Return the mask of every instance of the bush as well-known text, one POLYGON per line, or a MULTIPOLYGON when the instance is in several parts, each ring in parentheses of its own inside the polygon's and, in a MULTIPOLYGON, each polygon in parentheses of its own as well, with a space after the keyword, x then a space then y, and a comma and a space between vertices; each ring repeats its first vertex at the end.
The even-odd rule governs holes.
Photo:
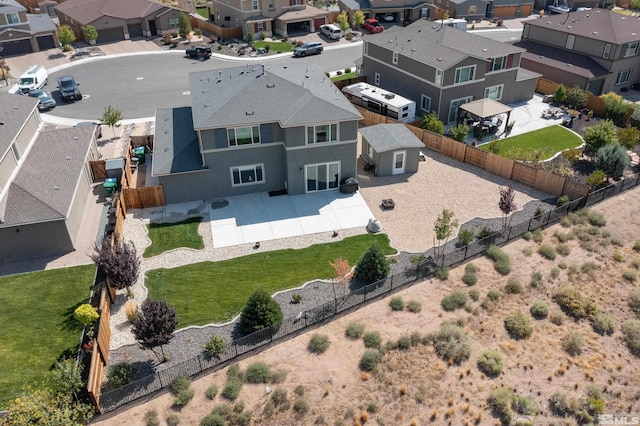
POLYGON ((605 172, 601 170, 596 170, 587 176, 586 180, 586 184, 593 188, 597 187, 602 184, 607 180, 607 176, 605 172))
POLYGON ((300 398, 296 400, 293 406, 293 409, 297 416, 298 417, 302 417, 306 415, 308 413, 309 409, 309 405, 305 399, 300 398))
POLYGON ((449 268, 446 266, 441 266, 435 269, 434 275, 439 279, 444 281, 448 279, 449 275, 449 268))
POLYGON ((278 303, 263 289, 260 286, 249 298, 241 314, 238 326, 240 333, 244 336, 248 335, 260 330, 273 326, 277 326, 283 321, 283 313, 278 303))
POLYGON ((446 322, 440 325, 440 330, 433 336, 433 343, 436 354, 445 361, 452 363, 459 364, 469 358, 471 351, 471 345, 469 337, 465 334, 463 329, 455 324, 446 322))
POLYGON ((294 293, 292 296, 292 303, 297 304, 301 303, 303 299, 302 295, 298 293, 294 293))
POLYGON ((487 401, 489 405, 501 419, 504 424, 510 424, 513 416, 511 406, 514 395, 508 388, 498 388, 492 390, 490 393, 487 401))
POLYGON ((84 325, 88 325, 94 323, 99 318, 99 314, 96 308, 89 304, 86 303, 81 305, 76 308, 73 315, 75 319, 84 325))
POLYGON ((550 245, 546 244, 542 244, 538 249, 538 253, 545 258, 549 260, 554 260, 556 257, 556 252, 554 248, 550 245))
POLYGON ((524 339, 530 337, 533 331, 533 326, 531 322, 530 318, 521 312, 518 312, 506 317, 504 323, 505 328, 509 333, 512 338, 517 339, 524 339))
POLYGON ((273 407, 278 407, 284 410, 289 408, 289 404, 287 392, 284 388, 276 388, 272 393, 270 398, 270 402, 275 406, 273 407))
POLYGON ((405 305, 404 301, 403 301, 402 297, 398 296, 394 296, 390 301, 389 306, 391 307, 392 311, 401 311, 404 309, 405 305))
POLYGON ((406 335, 403 335, 398 339, 397 344, 398 349, 404 350, 409 349, 412 345, 412 341, 410 336, 406 335))
POLYGON ((467 297, 464 293, 460 292, 454 292, 449 295, 444 297, 441 301, 442 308, 446 311, 453 311, 457 309, 463 308, 467 301, 467 297))
POLYGON ((559 392, 555 392, 550 396, 549 401, 549 407, 552 413, 557 416, 565 417, 571 413, 572 411, 570 407, 565 394, 559 392))
POLYGON ((160 423, 157 411, 154 409, 153 409, 146 411, 144 417, 145 425, 148 426, 160 426, 160 423))
POLYGON ((592 326, 595 332, 602 335, 611 335, 615 331, 616 327, 615 321, 611 317, 606 314, 602 313, 597 313, 594 317, 592 321, 592 326))
POLYGON ((533 237, 533 233, 530 231, 526 231, 522 236, 526 241, 530 241, 533 237))
POLYGON ((364 325, 360 323, 350 323, 347 328, 345 333, 347 337, 351 338, 352 339, 358 339, 362 337, 364 333, 364 325))
POLYGON ((611 143, 599 148, 596 155, 596 166, 598 170, 602 170, 607 176, 616 179, 620 178, 623 174, 625 169, 629 166, 630 160, 627 154, 627 148, 616 143, 611 143))
POLYGON ((480 296, 480 294, 478 290, 471 290, 469 293, 469 297, 474 301, 478 301, 480 296))
POLYGON ((569 332, 563 337, 562 342, 562 346, 565 351, 572 356, 576 356, 581 354, 583 348, 585 343, 583 338, 581 334, 576 332, 569 332))
POLYGON ((573 108, 573 109, 580 110, 585 107, 589 97, 590 93, 587 91, 577 86, 567 89, 566 96, 564 100, 564 104, 573 108))
POLYGON ((576 319, 589 318, 598 313, 597 307, 593 301, 584 297, 577 289, 568 286, 564 286, 559 288, 553 296, 553 300, 562 308, 564 312, 576 319))
POLYGON ((569 197, 565 195, 560 197, 559 197, 556 202, 556 206, 559 207, 561 207, 570 203, 571 201, 569 197))
POLYGON ((422 307, 421 303, 415 300, 410 300, 407 304, 406 306, 406 310, 413 313, 418 313, 421 311, 422 307))
POLYGON ((478 369, 486 375, 490 377, 495 377, 501 374, 503 367, 502 356, 498 351, 492 350, 485 350, 478 359, 477 363, 478 369))
POLYGON ((206 416, 205 416, 200 423, 200 426, 224 426, 226 425, 226 421, 224 418, 217 414, 210 414, 206 416))
POLYGON ((308 350, 313 353, 317 354, 321 354, 325 352, 328 348, 330 346, 330 342, 328 336, 321 334, 314 334, 311 338, 308 346, 308 350))
POLYGON ((536 288, 541 284, 542 280, 542 273, 536 271, 531 274, 531 278, 530 285, 531 287, 536 288))
POLYGON ((472 242, 474 238, 474 236, 473 232, 467 229, 463 229, 459 231, 458 238, 462 246, 466 246, 472 242))
POLYGON ((240 393, 243 384, 241 379, 237 377, 229 378, 226 382, 221 394, 223 397, 231 401, 236 400, 240 393))
MULTIPOLYGON (((477 236, 476 236, 478 240, 481 240, 490 236, 492 233, 491 229, 485 226, 484 227, 483 227, 477 232, 477 236)), ((496 144, 495 143, 491 144, 492 145, 496 144)))
POLYGON ((462 278, 463 283, 464 283, 469 286, 475 285, 476 284, 478 280, 477 273, 477 267, 471 263, 467 264, 465 268, 465 272, 462 278))
POLYGON ((632 283, 636 281, 638 277, 638 275, 636 271, 630 269, 626 269, 628 270, 623 271, 622 276, 625 280, 632 283))
POLYGON ((565 317, 563 313, 559 311, 551 311, 549 315, 549 319, 552 324, 559 326, 563 324, 565 317))
POLYGON ((510 278, 505 286, 505 293, 508 294, 519 294, 523 292, 523 288, 521 284, 518 280, 514 278, 510 278))
POLYGON ((530 312, 533 317, 537 319, 543 319, 547 317, 549 312, 547 303, 544 301, 537 301, 535 302, 534 302, 530 309, 530 312))
POLYGON ((625 342, 630 352, 635 356, 640 357, 640 320, 627 320, 622 324, 621 329, 623 335, 623 339, 625 342))
POLYGON ((209 386, 205 392, 205 395, 208 399, 213 400, 216 396, 218 392, 218 388, 217 385, 213 384, 209 386))
POLYGON ((438 114, 434 111, 433 111, 428 114, 424 114, 421 119, 420 127, 429 131, 442 135, 444 134, 445 126, 443 122, 438 118, 438 114))
POLYGON ((371 331, 373 332, 368 332, 364 334, 363 340, 364 340, 365 347, 370 348, 378 348, 381 346, 382 340, 379 332, 375 331, 371 331))
POLYGON ((630 291, 628 298, 628 305, 637 316, 640 317, 640 288, 634 288, 634 289, 630 291))
POLYGON ((169 415, 168 415, 166 419, 167 426, 176 426, 180 424, 180 419, 178 415, 174 413, 173 413, 169 415))
POLYGON ((125 314, 129 322, 134 323, 138 320, 138 313, 137 306, 135 302, 131 300, 130 300, 125 303, 124 308, 125 314))
POLYGON ((382 358, 382 354, 377 350, 367 350, 363 355, 360 360, 359 364, 359 368, 364 371, 373 372, 377 371, 378 365, 382 358))
POLYGON ((194 390, 190 388, 191 384, 191 379, 186 376, 180 376, 172 381, 170 387, 172 392, 175 396, 174 405, 179 406, 184 406, 193 398, 194 394, 194 390))
POLYGON ((107 379, 109 384, 112 389, 118 388, 129 384, 134 381, 136 372, 134 367, 132 365, 125 363, 120 363, 115 365, 110 368, 107 374, 107 379))
POLYGON ((511 271, 510 258, 503 250, 496 246, 493 245, 488 247, 485 253, 490 258, 494 261, 494 267, 496 271, 503 275, 508 275, 511 271))
POLYGON ((386 277, 390 270, 389 260, 386 257, 378 245, 375 242, 362 256, 357 263, 355 267, 355 277, 366 284, 370 284, 380 280, 386 277))
POLYGON ((266 383, 270 375, 270 368, 266 363, 262 362, 255 362, 248 366, 245 373, 244 378, 247 383, 257 384, 262 383, 266 383))
POLYGON ((204 348, 207 355, 211 358, 219 359, 224 349, 225 344, 223 338, 214 334, 207 343, 204 348))
POLYGON ((611 120, 603 120, 598 123, 586 129, 584 133, 583 138, 586 144, 586 150, 591 153, 595 153, 601 148, 609 144, 617 142, 617 138, 616 127, 611 120))

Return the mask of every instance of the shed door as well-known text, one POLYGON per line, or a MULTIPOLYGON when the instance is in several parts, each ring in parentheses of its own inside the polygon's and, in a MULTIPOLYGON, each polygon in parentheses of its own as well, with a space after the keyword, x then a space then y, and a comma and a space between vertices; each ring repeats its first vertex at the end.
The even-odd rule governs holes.
POLYGON ((393 165, 392 174, 394 175, 401 174, 405 173, 406 155, 406 150, 401 151, 395 151, 393 154, 393 165))

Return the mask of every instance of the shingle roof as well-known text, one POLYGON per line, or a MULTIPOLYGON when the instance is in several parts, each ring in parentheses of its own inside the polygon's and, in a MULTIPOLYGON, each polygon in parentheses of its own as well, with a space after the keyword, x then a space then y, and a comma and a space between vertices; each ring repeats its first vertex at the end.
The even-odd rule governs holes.
POLYGON ((279 122, 282 127, 289 127, 315 123, 324 123, 334 121, 357 120, 362 117, 355 108, 333 84, 318 65, 310 62, 300 62, 284 64, 271 64, 263 67, 257 63, 239 67, 197 72, 189 74, 192 103, 193 122, 195 130, 228 126, 249 125, 271 122, 279 122))
POLYGON ((30 29, 33 34, 52 32, 56 31, 56 25, 48 14, 27 14, 30 29))
POLYGON ((192 115, 190 106, 170 109, 156 109, 156 126, 154 144, 154 155, 152 165, 152 175, 157 176, 198 170, 202 170, 202 162, 197 135, 193 127, 192 115))
POLYGON ((528 20, 524 23, 537 27, 542 27, 552 29, 564 33, 620 45, 635 41, 640 41, 640 18, 636 17, 627 16, 605 9, 592 10, 571 12, 567 14, 549 15, 539 19, 528 20))
POLYGON ((366 41, 409 57, 434 67, 444 70, 448 69, 468 57, 473 57, 486 60, 517 53, 524 52, 521 48, 450 27, 436 24, 430 21, 420 20, 404 28, 394 27, 381 33, 369 35, 366 41))
POLYGON ((378 153, 390 151, 403 148, 424 148, 425 146, 404 124, 379 124, 377 125, 361 128, 360 131, 363 137, 374 149, 378 153))
POLYGON ((26 11, 26 8, 14 0, 0 0, 0 13, 4 14, 9 13, 22 12, 26 11))
POLYGON ((369 0, 341 0, 341 4, 342 2, 346 8, 350 10, 355 10, 368 9, 370 8, 370 4, 369 0))
POLYGON ((587 56, 573 52, 569 52, 563 49, 551 47, 530 41, 522 41, 514 44, 527 50, 522 56, 523 59, 542 64, 554 68, 562 70, 568 73, 588 78, 592 78, 609 74, 610 72, 587 56))
POLYGON ((8 150, 27 120, 32 114, 37 107, 39 101, 31 97, 6 93, 0 93, 0 159, 2 159, 8 150))
POLYGON ((175 9, 175 8, 150 0, 65 0, 54 8, 83 25, 89 24, 104 16, 109 16, 126 20, 140 18, 148 16, 162 9, 175 9))
POLYGON ((8 226, 67 218, 74 197, 79 178, 81 177, 94 131, 94 127, 75 127, 71 128, 42 131, 35 142, 10 186, 7 195, 3 226, 8 226))

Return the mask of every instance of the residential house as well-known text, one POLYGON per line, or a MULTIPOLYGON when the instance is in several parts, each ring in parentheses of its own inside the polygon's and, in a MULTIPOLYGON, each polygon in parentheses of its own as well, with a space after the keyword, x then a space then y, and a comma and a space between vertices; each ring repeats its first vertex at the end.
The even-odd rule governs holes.
POLYGON ((0 0, 0 45, 2 48, 1 56, 11 56, 31 53, 58 47, 59 43, 56 36, 56 26, 47 14, 30 14, 25 7, 14 0, 0 0))
POLYGON ((0 92, 0 242, 0 262, 23 260, 73 251, 93 180, 88 161, 98 157, 93 127, 82 127, 51 130, 42 130, 42 122, 37 108, 38 99, 0 92))
POLYGON ((95 27, 98 33, 97 43, 118 41, 143 36, 150 37, 172 31, 178 32, 179 28, 179 16, 183 12, 179 9, 153 0, 66 0, 55 7, 61 25, 69 25, 80 40, 84 39, 82 27, 88 25, 95 27))
POLYGON ((463 18, 470 22, 474 20, 478 21, 488 18, 502 18, 525 17, 531 15, 534 5, 534 0, 433 0, 433 8, 435 9, 433 15, 435 19, 442 19, 445 14, 452 18, 463 18))
POLYGON ((522 57, 522 66, 540 73, 547 79, 570 86, 578 86, 596 95, 629 88, 632 84, 640 82, 640 18, 628 16, 605 9, 591 9, 593 10, 571 12, 567 14, 549 16, 524 22, 521 42, 515 44, 528 49, 522 57))
POLYGON ((458 107, 471 100, 489 98, 506 104, 530 99, 533 95, 539 74, 520 67, 520 59, 524 49, 467 32, 421 20, 405 28, 394 28, 379 34, 368 36, 363 43, 363 58, 358 70, 359 76, 366 76, 367 82, 415 101, 419 116, 435 110, 445 123, 455 123, 458 118, 458 107))
POLYGON ((357 141, 358 122, 362 117, 333 84, 318 65, 307 62, 264 65, 253 64, 239 67, 191 73, 189 77, 192 102, 190 107, 156 110, 156 117, 152 173, 163 187, 166 203, 213 199, 224 196, 273 191, 297 194, 337 189, 344 178, 356 176, 357 141))
POLYGON ((366 18, 375 18, 382 22, 393 22, 405 25, 421 18, 427 19, 430 14, 430 5, 427 1, 414 0, 339 0, 338 3, 341 9, 347 11, 351 22, 353 18, 353 13, 358 10, 362 12, 366 18))

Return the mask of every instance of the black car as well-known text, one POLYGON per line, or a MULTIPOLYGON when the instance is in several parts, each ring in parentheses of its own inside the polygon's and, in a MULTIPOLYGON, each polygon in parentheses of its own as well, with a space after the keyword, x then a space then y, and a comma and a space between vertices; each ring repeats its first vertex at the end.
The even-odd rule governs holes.
POLYGON ((192 58, 200 59, 201 60, 205 60, 210 58, 212 54, 211 48, 204 46, 196 46, 190 48, 186 50, 187 57, 192 58))
POLYGON ((80 100, 82 99, 82 95, 78 87, 79 85, 72 76, 63 76, 58 78, 58 87, 62 100, 66 102, 69 101, 80 100))

